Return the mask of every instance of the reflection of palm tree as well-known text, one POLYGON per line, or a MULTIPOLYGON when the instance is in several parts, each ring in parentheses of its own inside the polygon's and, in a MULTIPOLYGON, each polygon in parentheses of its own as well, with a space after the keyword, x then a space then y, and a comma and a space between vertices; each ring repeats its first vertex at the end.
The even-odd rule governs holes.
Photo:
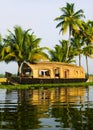
POLYGON ((5 122, 7 122, 4 127, 7 129, 7 128, 11 129, 15 129, 16 128, 17 130, 26 129, 24 130, 32 129, 36 129, 40 128, 39 123, 40 123, 38 119, 39 118, 37 114, 38 113, 38 109, 35 105, 31 105, 31 103, 29 103, 29 98, 31 98, 27 96, 30 94, 30 90, 18 90, 18 91, 14 92, 14 90, 11 91, 10 89, 6 95, 7 101, 6 99, 7 103, 6 101, 6 107, 4 108, 4 112, 2 112, 2 113, 4 117, 2 121, 5 122), (15 99, 16 96, 17 98, 17 92, 18 92, 18 102, 17 99, 15 100, 13 100, 13 98, 15 99), (8 104, 10 105, 7 105, 8 104))

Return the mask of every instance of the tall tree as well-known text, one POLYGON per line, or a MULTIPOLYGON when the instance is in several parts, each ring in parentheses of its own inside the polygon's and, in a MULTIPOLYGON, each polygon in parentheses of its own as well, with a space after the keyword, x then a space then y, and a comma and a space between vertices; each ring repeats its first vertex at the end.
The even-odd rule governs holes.
MULTIPOLYGON (((8 54, 6 58, 4 56, 5 61, 9 62, 12 61, 16 61, 18 65, 18 76, 20 73, 20 66, 23 61, 30 61, 30 62, 34 59, 35 61, 35 58, 31 58, 36 56, 34 55, 39 53, 38 52, 37 50, 41 49, 40 48, 39 44, 41 39, 40 38, 36 38, 33 34, 34 33, 30 34, 29 33, 30 29, 29 29, 25 31, 19 26, 15 26, 14 29, 14 33, 12 33, 9 29, 8 31, 9 33, 4 40, 5 44, 7 47, 8 48, 10 49, 8 54), (34 50, 34 54, 33 52, 34 50)), ((43 50, 42 48, 41 50, 43 50)))
POLYGON ((40 47, 40 44, 39 46, 41 39, 42 38, 37 38, 34 34, 33 32, 32 34, 28 34, 26 38, 27 44, 25 48, 26 48, 25 60, 31 63, 35 62, 36 61, 44 60, 48 60, 48 54, 47 56, 46 52, 43 51, 50 49, 46 47, 40 47))
POLYGON ((63 14, 60 16, 54 19, 57 21, 59 21, 59 22, 56 27, 58 28, 59 26, 61 29, 60 28, 60 32, 64 33, 63 34, 67 32, 68 29, 69 31, 69 36, 67 50, 66 60, 67 60, 69 52, 70 42, 71 37, 73 28, 76 32, 77 31, 79 30, 79 27, 84 27, 82 26, 82 22, 81 18, 84 17, 85 17, 84 14, 83 10, 81 10, 81 9, 75 12, 74 8, 74 4, 73 3, 71 4, 67 3, 66 6, 67 7, 62 7, 61 10, 63 14))
POLYGON ((87 75, 89 75, 88 62, 88 57, 93 58, 93 21, 90 21, 90 20, 86 22, 83 22, 84 29, 82 31, 83 36, 82 34, 83 38, 83 39, 85 43, 85 46, 83 48, 83 54, 85 55, 86 59, 86 65, 87 71, 87 75))
POLYGON ((4 40, 4 42, 9 49, 10 47, 10 53, 6 56, 9 56, 5 58, 5 61, 9 62, 12 61, 16 61, 18 64, 18 76, 19 74, 19 69, 21 64, 24 59, 25 48, 26 40, 25 41, 26 37, 26 33, 27 34, 29 30, 24 31, 20 26, 15 26, 14 29, 14 33, 13 33, 9 30, 8 29, 9 35, 8 34, 4 40), (11 52, 11 56, 10 54, 11 52))
POLYGON ((59 44, 58 44, 53 48, 55 49, 49 50, 50 58, 50 60, 53 61, 66 62, 70 63, 71 62, 75 62, 73 59, 75 55, 72 45, 71 47, 70 45, 69 52, 69 57, 67 61, 66 60, 67 44, 68 41, 67 40, 58 41, 61 43, 59 44))
POLYGON ((1 35, 0 36, 0 61, 6 61, 6 63, 8 58, 9 60, 10 55, 12 55, 10 52, 10 47, 6 46, 8 45, 3 43, 3 39, 1 35))
POLYGON ((2 36, 0 34, 0 61, 2 61, 2 53, 3 47, 2 40, 2 36))
POLYGON ((61 42, 60 40, 60 45, 56 44, 58 45, 55 45, 54 49, 49 50, 50 58, 51 61, 56 61, 63 62, 67 62, 65 61, 66 59, 67 45, 67 41, 66 40, 62 40, 61 42))
POLYGON ((89 75, 89 71, 88 62, 88 57, 93 58, 92 56, 93 54, 93 46, 89 44, 88 45, 84 47, 82 53, 83 51, 83 55, 85 55, 86 61, 86 65, 87 73, 87 77, 89 75))
POLYGON ((79 29, 79 32, 75 32, 74 29, 72 33, 73 33, 73 38, 71 38, 71 45, 72 45, 74 50, 75 56, 79 56, 79 66, 81 66, 81 56, 83 52, 82 53, 82 48, 84 45, 85 44, 84 39, 83 39, 81 34, 79 33, 81 33, 79 29))

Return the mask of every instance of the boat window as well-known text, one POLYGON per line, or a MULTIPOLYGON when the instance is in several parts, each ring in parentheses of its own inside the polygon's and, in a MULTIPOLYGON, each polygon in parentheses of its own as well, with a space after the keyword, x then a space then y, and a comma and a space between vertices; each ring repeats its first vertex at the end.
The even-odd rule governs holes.
POLYGON ((54 71, 56 79, 57 78, 59 78, 60 77, 59 68, 56 68, 54 71))
POLYGON ((50 71, 48 70, 39 70, 39 76, 43 77, 47 76, 45 77, 50 76, 50 71))

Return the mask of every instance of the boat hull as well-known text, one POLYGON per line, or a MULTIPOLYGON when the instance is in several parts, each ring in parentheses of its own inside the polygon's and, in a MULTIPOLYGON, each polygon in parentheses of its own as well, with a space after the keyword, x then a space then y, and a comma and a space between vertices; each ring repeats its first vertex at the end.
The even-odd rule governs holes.
POLYGON ((67 79, 59 78, 55 79, 57 78, 47 79, 41 78, 43 79, 39 78, 35 78, 23 77, 22 78, 18 77, 10 77, 12 78, 8 79, 8 82, 13 83, 26 84, 49 84, 62 83, 71 83, 82 82, 86 82, 87 80, 87 78, 79 78, 75 79, 75 78, 68 79, 66 78, 67 79))

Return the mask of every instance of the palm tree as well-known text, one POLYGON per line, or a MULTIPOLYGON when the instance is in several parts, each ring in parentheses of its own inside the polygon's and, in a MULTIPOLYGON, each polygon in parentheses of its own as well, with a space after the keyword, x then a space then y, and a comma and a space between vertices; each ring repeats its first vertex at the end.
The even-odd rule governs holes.
MULTIPOLYGON (((17 62, 18 66, 18 75, 20 74, 19 70, 20 70, 21 63, 24 61, 28 61, 32 62, 30 61, 37 59, 35 58, 31 58, 36 56, 34 55, 39 53, 38 52, 37 50, 40 50, 39 44, 40 42, 40 38, 36 38, 33 34, 32 32, 31 36, 29 33, 30 29, 29 29, 25 31, 19 26, 15 26, 14 29, 14 33, 12 33, 9 29, 8 32, 9 30, 9 35, 7 35, 7 36, 4 40, 5 44, 10 50, 6 58, 5 57, 5 61, 9 61, 7 62, 13 61, 17 62)), ((43 50, 42 48, 41 50, 43 50)))
POLYGON ((2 61, 2 53, 3 47, 2 40, 2 36, 0 34, 0 61, 2 61))
POLYGON ((87 74, 87 77, 89 75, 88 62, 88 57, 92 58, 91 57, 93 58, 91 55, 93 55, 93 46, 91 45, 87 45, 87 46, 83 48, 83 55, 85 55, 86 61, 87 74))
POLYGON ((82 51, 82 47, 83 47, 85 43, 83 38, 82 37, 80 30, 78 31, 80 32, 75 32, 73 29, 72 34, 73 32, 73 38, 71 38, 71 45, 72 45, 74 50, 75 56, 79 56, 79 66, 81 66, 81 56, 83 52, 82 51), (75 54, 75 52, 76 52, 76 53, 75 54))
POLYGON ((72 33, 73 28, 76 32, 77 31, 79 30, 79 27, 84 27, 82 26, 82 22, 81 18, 84 17, 85 17, 83 11, 82 9, 81 11, 81 9, 76 12, 74 10, 74 4, 73 3, 71 4, 67 3, 66 6, 67 7, 62 7, 61 10, 63 14, 60 16, 54 19, 60 22, 59 23, 56 27, 58 28, 58 27, 62 28, 60 30, 60 33, 61 31, 64 35, 65 31, 66 33, 68 28, 69 32, 69 36, 67 50, 66 60, 67 60, 69 51, 70 43, 70 41, 72 33))
POLYGON ((90 21, 90 20, 86 22, 83 22, 84 29, 83 30, 83 34, 86 44, 87 45, 93 43, 93 21, 90 21))
POLYGON ((36 38, 36 35, 35 37, 34 33, 30 34, 28 34, 26 38, 27 44, 25 48, 26 48, 25 60, 31 63, 36 62, 34 61, 47 60, 49 59, 48 56, 44 51, 50 48, 45 47, 41 47, 39 46, 41 39, 42 38, 36 38))
POLYGON ((66 60, 67 44, 68 41, 64 40, 58 42, 60 42, 60 45, 57 44, 54 48, 55 49, 49 50, 50 58, 51 61, 56 61, 63 62, 67 62, 70 63, 75 61, 73 59, 74 57, 73 49, 70 45, 69 53, 69 57, 67 61, 66 60))
POLYGON ((89 74, 88 70, 89 72, 88 67, 88 57, 93 58, 93 21, 89 21, 87 22, 83 22, 84 29, 81 31, 83 32, 81 32, 83 37, 82 37, 84 41, 85 45, 83 48, 83 55, 85 55, 86 59, 86 64, 87 72, 87 76, 89 74))
POLYGON ((18 64, 18 76, 19 74, 19 69, 21 64, 24 59, 25 46, 26 42, 25 37, 26 39, 26 34, 27 34, 29 30, 23 31, 21 27, 19 26, 15 26, 14 29, 14 33, 13 33, 9 30, 8 29, 9 35, 8 34, 4 40, 4 42, 8 49, 9 48, 10 49, 9 53, 6 58, 4 56, 5 61, 9 62, 12 61, 16 61, 18 64))
POLYGON ((7 60, 10 56, 11 55, 10 51, 10 47, 9 47, 5 44, 3 43, 3 39, 0 34, 0 61, 4 61, 9 62, 7 60))
POLYGON ((55 45, 54 49, 50 50, 49 51, 50 56, 50 60, 53 61, 65 62, 66 57, 65 59, 66 55, 65 56, 67 49, 67 42, 68 41, 64 40, 61 42, 60 40, 60 45, 55 45))

